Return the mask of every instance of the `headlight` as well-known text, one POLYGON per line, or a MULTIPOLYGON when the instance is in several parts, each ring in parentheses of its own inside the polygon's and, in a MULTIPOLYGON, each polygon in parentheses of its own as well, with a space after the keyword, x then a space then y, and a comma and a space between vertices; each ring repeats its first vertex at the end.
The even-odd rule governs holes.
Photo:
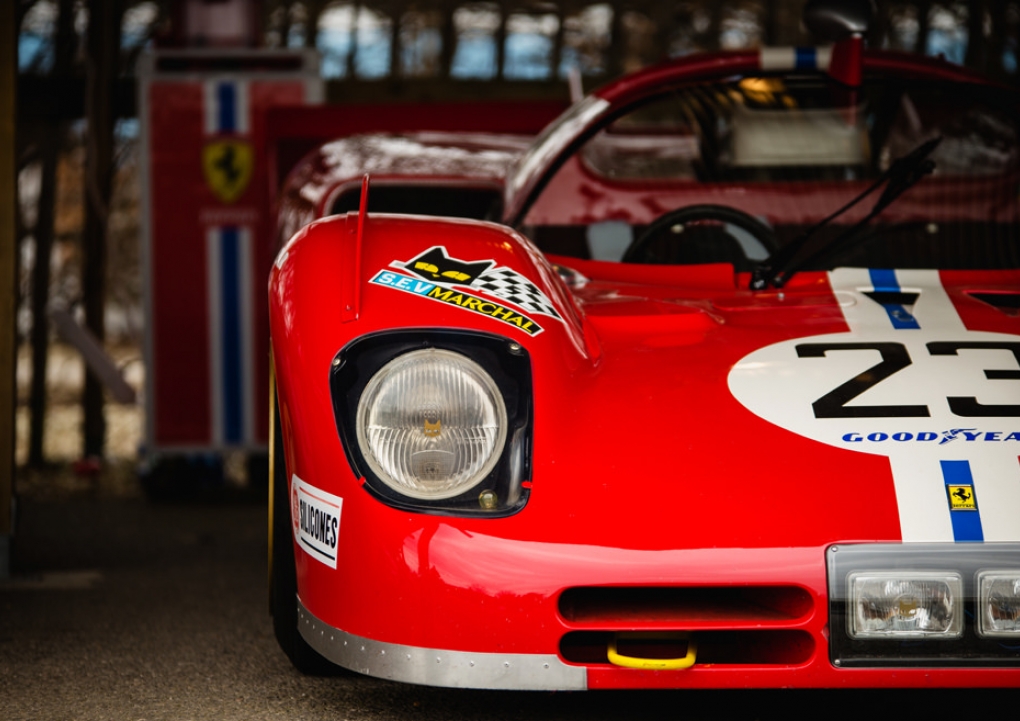
POLYGON ((494 381, 481 366, 462 354, 437 348, 428 348, 403 354, 383 366, 370 380, 358 402, 356 422, 357 440, 366 462, 381 481, 398 493, 414 499, 439 500, 460 495, 479 483, 492 471, 500 456, 507 434, 507 415, 502 396, 494 381))
POLYGON ((862 573, 849 575, 851 606, 848 631, 851 638, 955 638, 961 636, 963 625, 963 585, 961 576, 953 572, 941 575, 906 573, 862 573))
POLYGON ((465 330, 424 328, 384 331, 359 337, 338 351, 331 364, 329 382, 335 420, 342 446, 354 476, 376 500, 401 510, 442 515, 499 518, 518 512, 527 504, 531 489, 532 405, 531 359, 528 350, 520 343, 505 337, 465 330))
POLYGON ((1020 568, 1016 567, 1020 552, 1019 543, 919 543, 840 544, 827 548, 830 630, 830 660, 837 667, 1020 667, 1020 568))
POLYGON ((1020 571, 982 571, 977 575, 978 597, 978 635, 986 637, 1020 638, 1020 571))

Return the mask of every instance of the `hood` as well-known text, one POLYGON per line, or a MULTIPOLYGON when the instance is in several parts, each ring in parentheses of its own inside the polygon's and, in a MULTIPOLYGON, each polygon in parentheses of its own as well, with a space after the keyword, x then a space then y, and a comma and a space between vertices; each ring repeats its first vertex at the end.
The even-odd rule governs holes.
POLYGON ((531 509, 558 512, 559 535, 596 544, 654 548, 815 546, 850 541, 1020 541, 1020 319, 1016 314, 1020 273, 847 270, 799 275, 783 292, 750 293, 728 266, 703 266, 681 270, 655 269, 650 282, 635 283, 633 266, 598 275, 611 264, 583 263, 575 268, 590 279, 573 287, 577 303, 596 332, 601 352, 594 365, 570 374, 539 374, 536 383, 535 470, 531 509), (689 282, 667 283, 669 272, 685 274, 689 282))

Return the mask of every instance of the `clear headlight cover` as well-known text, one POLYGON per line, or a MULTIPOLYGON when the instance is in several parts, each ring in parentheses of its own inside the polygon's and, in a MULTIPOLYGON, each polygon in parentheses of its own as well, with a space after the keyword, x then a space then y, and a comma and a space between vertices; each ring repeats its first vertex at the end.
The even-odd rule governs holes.
POLYGON ((487 476, 498 461, 507 433, 507 414, 501 393, 492 379, 476 362, 458 353, 429 347, 404 354, 384 365, 369 382, 359 400, 356 422, 357 439, 366 461, 381 481, 400 494, 416 499, 437 500, 454 497, 468 490, 487 476))
POLYGON ((977 575, 978 595, 978 635, 986 637, 1020 638, 1020 570, 1010 571, 982 571, 977 575))
POLYGON ((961 575, 954 573, 945 574, 892 572, 888 573, 853 573, 848 578, 850 605, 848 616, 848 634, 857 639, 932 638, 959 638, 963 629, 963 587, 961 575))

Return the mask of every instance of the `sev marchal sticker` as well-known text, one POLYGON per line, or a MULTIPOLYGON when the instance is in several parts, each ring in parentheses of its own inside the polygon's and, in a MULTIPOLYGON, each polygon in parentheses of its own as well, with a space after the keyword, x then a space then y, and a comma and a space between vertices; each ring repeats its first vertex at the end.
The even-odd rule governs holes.
POLYGON ((513 269, 496 265, 495 260, 465 261, 450 257, 444 247, 436 246, 406 262, 395 261, 391 266, 392 270, 380 270, 370 282, 455 306, 514 326, 532 336, 537 335, 545 329, 533 316, 540 315, 561 319, 548 298, 534 283, 513 269))
POLYGON ((337 546, 342 503, 342 498, 325 492, 303 481, 297 476, 293 474, 291 484, 291 514, 295 537, 299 545, 312 557, 333 569, 337 567, 337 546))

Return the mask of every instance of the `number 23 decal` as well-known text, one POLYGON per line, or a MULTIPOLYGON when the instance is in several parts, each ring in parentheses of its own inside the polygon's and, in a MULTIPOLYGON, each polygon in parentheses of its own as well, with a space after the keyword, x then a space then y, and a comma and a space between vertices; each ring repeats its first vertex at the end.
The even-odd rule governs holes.
MULTIPOLYGON (((857 342, 845 343, 833 342, 829 343, 806 343, 795 346, 799 358, 822 358, 830 351, 865 350, 878 351, 882 357, 880 362, 817 399, 812 405, 816 418, 930 417, 927 405, 845 405, 850 401, 912 363, 907 347, 897 342, 857 342)), ((1020 380, 1020 342, 970 342, 936 341, 925 344, 931 356, 955 356, 959 350, 1004 350, 1012 352, 1017 362, 1018 370, 984 370, 985 377, 990 380, 1020 380)), ((1020 405, 1006 404, 981 404, 973 397, 947 397, 949 407, 953 414, 963 417, 1020 417, 1020 405)))

